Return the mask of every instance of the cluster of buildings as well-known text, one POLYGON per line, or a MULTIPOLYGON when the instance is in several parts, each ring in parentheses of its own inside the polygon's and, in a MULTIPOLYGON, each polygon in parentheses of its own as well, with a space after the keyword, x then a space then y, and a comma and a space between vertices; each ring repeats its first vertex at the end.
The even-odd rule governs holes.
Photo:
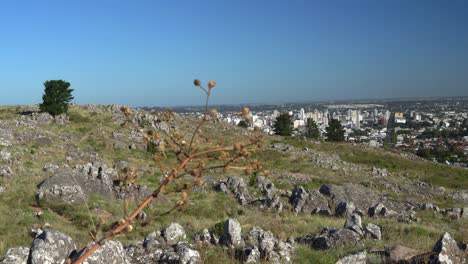
MULTIPOLYGON (((278 116, 282 113, 288 113, 291 117, 293 124, 295 136, 301 136, 305 132, 307 121, 311 120, 315 121, 321 133, 322 138, 326 138, 326 129, 333 118, 340 121, 345 131, 345 137, 346 141, 364 144, 374 147, 390 146, 403 149, 416 154, 421 149, 457 149, 462 158, 450 157, 451 163, 463 159, 462 164, 468 167, 468 98, 456 99, 413 100, 401 101, 377 101, 377 103, 325 104, 326 103, 306 104, 270 105, 252 107, 250 113, 252 122, 248 124, 248 129, 256 128, 268 134, 274 134, 274 124, 278 116)), ((233 110, 239 107, 227 107, 218 113, 218 119, 237 126, 243 119, 238 111, 233 110)), ((197 115, 201 111, 178 111, 191 115, 197 115)))

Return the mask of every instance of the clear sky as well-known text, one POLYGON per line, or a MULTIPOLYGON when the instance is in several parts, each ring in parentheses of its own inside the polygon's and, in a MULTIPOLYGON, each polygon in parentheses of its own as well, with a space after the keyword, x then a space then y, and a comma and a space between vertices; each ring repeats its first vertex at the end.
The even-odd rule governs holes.
POLYGON ((51 79, 63 79, 72 83, 76 103, 116 103, 137 106, 157 106, 202 104, 202 94, 192 86, 193 79, 216 80, 218 85, 212 99, 214 104, 261 102, 281 102, 343 99, 468 95, 468 1, 464 0, 344 0, 340 1, 286 0, 185 0, 83 0, 37 1, 10 0, 0 2, 0 105, 39 104, 43 90, 43 81, 51 79))

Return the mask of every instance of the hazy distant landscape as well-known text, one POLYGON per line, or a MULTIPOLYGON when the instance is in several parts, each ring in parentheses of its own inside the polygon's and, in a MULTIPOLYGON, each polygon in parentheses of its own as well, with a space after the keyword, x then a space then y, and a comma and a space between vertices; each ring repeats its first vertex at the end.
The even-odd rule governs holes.
POLYGON ((201 1, 92 1, 25 0, 0 2, 0 245, 0 264, 236 264, 240 263, 311 264, 468 264, 468 2, 463 0, 299 1, 269 0, 201 1))

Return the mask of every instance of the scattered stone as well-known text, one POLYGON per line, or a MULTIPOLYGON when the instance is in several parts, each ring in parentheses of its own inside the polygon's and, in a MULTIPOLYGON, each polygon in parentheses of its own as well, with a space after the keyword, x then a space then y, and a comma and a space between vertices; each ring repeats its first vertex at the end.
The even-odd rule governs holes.
POLYGON ((58 170, 59 168, 59 166, 54 164, 47 164, 41 169, 45 172, 53 173, 54 172, 58 170))
POLYGON ((283 143, 272 143, 270 147, 274 149, 276 149, 282 151, 294 150, 294 147, 290 145, 283 143))
POLYGON ((0 177, 7 178, 11 178, 14 173, 10 167, 6 166, 0 166, 0 177))
POLYGON ((364 231, 366 236, 366 238, 370 238, 380 240, 382 239, 381 230, 381 228, 375 224, 369 223, 364 227, 364 231))
POLYGON ((366 264, 367 257, 367 253, 365 250, 351 255, 349 255, 337 261, 335 264, 366 264))
POLYGON ((10 162, 11 160, 11 153, 4 150, 1 150, 0 153, 0 160, 7 162, 10 162))
POLYGON ((452 199, 456 200, 461 202, 468 203, 468 190, 463 190, 456 192, 452 195, 452 199))
POLYGON ((180 224, 176 223, 171 223, 169 227, 168 227, 162 231, 162 235, 168 245, 174 245, 178 242, 186 239, 186 235, 184 230, 182 226, 180 224))

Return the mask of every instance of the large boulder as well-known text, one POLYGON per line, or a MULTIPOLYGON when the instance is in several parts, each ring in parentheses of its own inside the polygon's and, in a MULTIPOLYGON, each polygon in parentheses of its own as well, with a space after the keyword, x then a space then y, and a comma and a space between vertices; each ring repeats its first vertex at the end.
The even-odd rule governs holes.
POLYGON ((56 173, 39 184, 39 188, 37 196, 39 202, 45 201, 55 203, 59 202, 72 203, 81 203, 86 201, 89 195, 97 195, 109 198, 115 198, 114 181, 118 179, 117 173, 113 170, 108 168, 103 164, 98 162, 92 163, 94 164, 89 163, 85 165, 80 165, 73 168, 64 167, 59 170, 56 173))
POLYGON ((15 248, 12 248, 8 249, 4 257, 0 262, 0 264, 26 264, 29 256, 30 249, 26 247, 19 247, 15 248))
POLYGON ((323 211, 329 211, 328 201, 321 193, 315 190, 305 190, 302 186, 297 186, 292 190, 292 194, 290 197, 290 202, 293 206, 295 212, 300 213, 298 212, 307 213, 313 213, 323 211))
POLYGON ((68 236, 58 231, 44 231, 33 240, 32 245, 30 249, 30 253, 28 263, 33 264, 63 264, 72 252, 76 250, 76 246, 72 239, 68 236))
POLYGON ((448 264, 463 263, 467 263, 467 257, 463 251, 459 248, 456 241, 451 237, 449 233, 446 232, 436 243, 433 248, 433 253, 435 253, 435 263, 448 264))
MULTIPOLYGON (((107 242, 100 247, 84 261, 84 264, 130 264, 123 246, 121 242, 117 241, 112 241, 107 241, 107 242)), ((75 255, 75 259, 83 254, 88 248, 85 248, 75 255)))

